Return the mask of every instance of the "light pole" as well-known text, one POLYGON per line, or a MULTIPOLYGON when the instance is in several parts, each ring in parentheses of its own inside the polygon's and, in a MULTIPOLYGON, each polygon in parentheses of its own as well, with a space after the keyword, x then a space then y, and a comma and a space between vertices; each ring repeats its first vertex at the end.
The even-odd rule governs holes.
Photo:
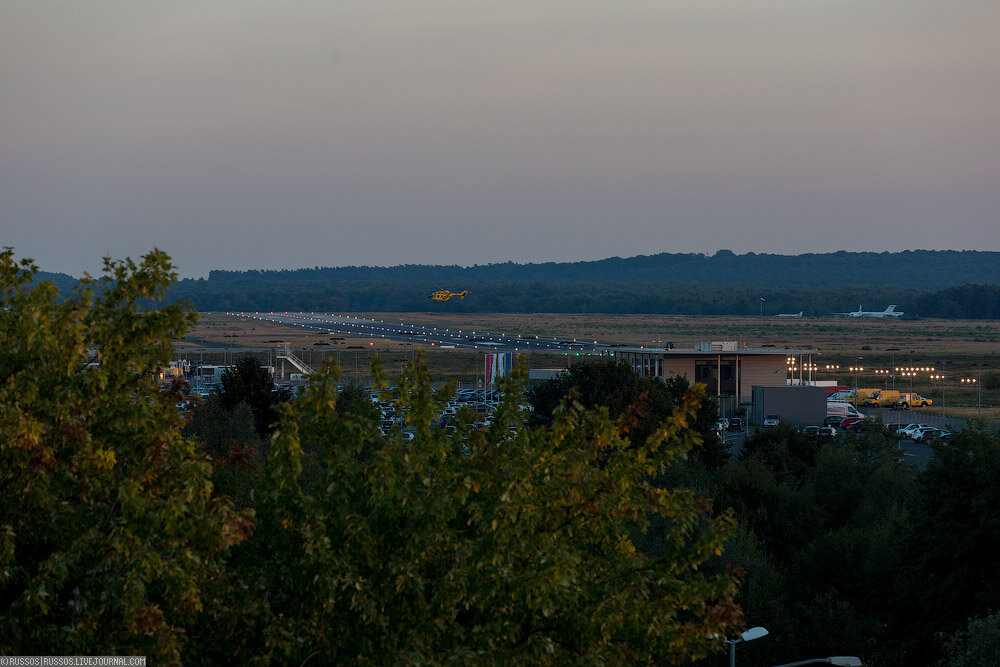
POLYGON ((862 667, 862 663, 860 659, 854 656, 831 656, 833 657, 809 659, 775 666, 776 667, 798 667, 803 665, 820 664, 825 664, 838 665, 844 667, 862 667))
POLYGON ((858 377, 858 373, 864 369, 858 365, 858 362, 865 358, 861 356, 856 356, 855 366, 850 369, 855 373, 854 398, 854 405, 855 409, 857 408, 858 388, 859 390, 858 377))
POLYGON ((933 374, 928 377, 933 380, 941 380, 941 387, 942 417, 944 420, 945 414, 944 386, 945 376, 940 374, 933 374))
POLYGON ((735 667, 735 650, 736 644, 754 640, 765 636, 769 633, 764 627, 756 626, 741 633, 738 638, 730 640, 725 640, 730 647, 730 667, 735 667))
POLYGON ((969 385, 976 385, 977 389, 977 416, 981 419, 981 369, 978 378, 962 378, 961 383, 969 385))

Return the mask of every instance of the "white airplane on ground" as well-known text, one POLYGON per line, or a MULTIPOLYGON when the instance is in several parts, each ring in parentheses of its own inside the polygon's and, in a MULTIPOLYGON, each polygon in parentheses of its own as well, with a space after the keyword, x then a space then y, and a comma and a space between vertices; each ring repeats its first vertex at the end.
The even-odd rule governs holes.
POLYGON ((874 318, 897 317, 901 317, 904 313, 901 311, 895 311, 895 305, 890 305, 883 311, 863 311, 859 304, 859 309, 856 311, 844 313, 831 313, 832 316, 837 317, 870 317, 874 318))
POLYGON ((804 310, 797 313, 783 313, 775 315, 776 317, 791 318, 796 318, 803 317, 804 310))

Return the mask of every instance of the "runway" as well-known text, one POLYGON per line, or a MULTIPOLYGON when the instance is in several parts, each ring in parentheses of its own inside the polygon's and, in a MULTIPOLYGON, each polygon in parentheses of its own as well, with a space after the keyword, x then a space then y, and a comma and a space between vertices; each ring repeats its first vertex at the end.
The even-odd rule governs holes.
POLYGON ((227 314, 288 326, 323 332, 342 334, 359 338, 382 339, 416 342, 439 348, 473 349, 482 351, 572 353, 592 354, 613 349, 620 346, 591 340, 561 339, 522 334, 518 335, 495 333, 485 331, 431 327, 413 323, 370 319, 344 315, 316 313, 270 312, 233 312, 227 314))

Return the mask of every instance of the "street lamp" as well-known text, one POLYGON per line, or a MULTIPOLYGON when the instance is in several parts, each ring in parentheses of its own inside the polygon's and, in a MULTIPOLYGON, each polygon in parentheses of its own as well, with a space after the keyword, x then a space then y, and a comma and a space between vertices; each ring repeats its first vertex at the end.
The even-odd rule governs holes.
POLYGON ((858 365, 859 360, 865 359, 861 356, 856 356, 855 366, 850 368, 855 374, 854 397, 854 407, 857 408, 857 397, 859 385, 858 382, 858 372, 865 370, 858 365))
POLYGON ((862 667, 862 663, 860 659, 855 656, 831 656, 833 657, 809 659, 775 666, 776 667, 796 667, 804 665, 819 664, 825 664, 838 665, 844 667, 862 667))
POLYGON ((735 667, 735 648, 738 643, 750 641, 766 636, 768 632, 764 627, 756 626, 745 631, 740 634, 739 638, 724 641, 730 646, 730 667, 735 667))
POLYGON ((977 399, 978 413, 978 417, 981 418, 981 383, 979 383, 979 378, 962 378, 961 383, 969 385, 976 385, 978 395, 977 399))
POLYGON ((933 380, 940 380, 941 384, 942 418, 944 418, 945 414, 944 388, 944 382, 945 376, 940 374, 933 374, 928 377, 933 380))

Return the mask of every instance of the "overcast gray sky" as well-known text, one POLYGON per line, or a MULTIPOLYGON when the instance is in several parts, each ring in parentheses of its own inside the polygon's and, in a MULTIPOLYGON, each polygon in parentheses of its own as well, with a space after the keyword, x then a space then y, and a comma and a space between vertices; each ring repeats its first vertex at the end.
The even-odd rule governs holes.
POLYGON ((841 250, 1000 249, 1000 3, 995 0, 504 0, 317 0, 305 2, 173 0, 169 2, 5 0, 0 4, 0 242, 52 271, 96 272, 104 255, 136 258, 155 246, 169 252, 183 277, 203 276, 210 270, 412 263, 479 264, 502 261, 564 261, 667 252, 821 252, 841 250))

